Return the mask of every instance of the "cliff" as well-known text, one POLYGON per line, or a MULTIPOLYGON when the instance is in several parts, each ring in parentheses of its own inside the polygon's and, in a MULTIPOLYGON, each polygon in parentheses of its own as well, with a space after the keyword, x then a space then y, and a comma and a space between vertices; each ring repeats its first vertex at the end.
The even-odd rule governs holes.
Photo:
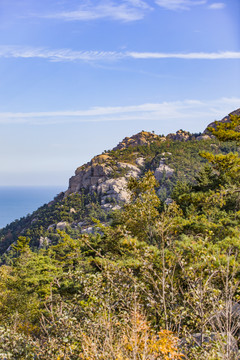
MULTIPOLYGON (((69 187, 64 196, 79 192, 83 189, 89 193, 95 193, 99 196, 102 209, 112 209, 116 208, 116 204, 120 204, 128 201, 127 183, 129 178, 132 177, 136 178, 140 176, 144 170, 145 159, 139 152, 137 148, 139 146, 148 146, 154 143, 158 143, 166 140, 165 136, 164 138, 149 132, 143 131, 131 137, 127 137, 115 147, 110 152, 95 156, 92 160, 76 169, 75 175, 70 178, 69 183, 69 187), (122 153, 128 148, 135 149, 135 153, 124 161, 120 161, 122 153)), ((160 173, 165 171, 165 167, 162 160, 161 165, 157 173, 157 178, 160 178, 160 173)))

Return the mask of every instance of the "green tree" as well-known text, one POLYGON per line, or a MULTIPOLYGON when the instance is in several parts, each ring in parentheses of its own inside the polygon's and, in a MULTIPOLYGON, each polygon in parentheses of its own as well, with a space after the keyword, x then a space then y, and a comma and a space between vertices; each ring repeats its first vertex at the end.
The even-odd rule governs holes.
POLYGON ((152 241, 154 236, 154 226, 159 213, 158 209, 160 205, 160 201, 157 195, 155 190, 157 183, 155 178, 152 172, 148 171, 142 179, 138 180, 134 178, 130 178, 128 185, 128 189, 130 193, 130 201, 124 207, 124 209, 120 216, 120 221, 132 235, 137 236, 139 240, 147 240, 152 241))

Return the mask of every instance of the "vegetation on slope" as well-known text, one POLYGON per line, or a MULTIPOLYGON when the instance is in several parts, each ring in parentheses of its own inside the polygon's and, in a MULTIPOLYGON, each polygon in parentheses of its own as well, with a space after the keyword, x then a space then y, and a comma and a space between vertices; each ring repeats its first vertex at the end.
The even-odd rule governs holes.
MULTIPOLYGON (((240 248, 239 237, 240 203, 239 199, 240 173, 240 159, 237 153, 220 154, 216 155, 205 151, 200 155, 209 161, 192 182, 178 181, 172 195, 174 201, 168 205, 161 204, 156 192, 157 181, 149 170, 140 180, 133 179, 129 181, 130 202, 114 215, 111 223, 104 225, 96 219, 96 234, 57 232, 58 241, 38 250, 29 246, 30 238, 22 235, 4 258, 5 262, 0 269, 0 357, 8 359, 89 359, 93 360, 174 359, 187 358, 192 360, 211 359, 238 359, 240 324, 240 287, 240 248)), ((220 137, 225 128, 214 133, 220 137)), ((240 124, 240 117, 232 119, 240 124)))
MULTIPOLYGON (((233 151, 239 151, 236 142, 220 142, 216 139, 203 140, 197 141, 193 136, 193 140, 187 141, 175 141, 171 140, 163 141, 161 137, 154 135, 153 141, 146 145, 140 145, 113 150, 108 152, 107 161, 112 163, 113 170, 115 162, 123 162, 135 164, 136 158, 143 157, 145 161, 142 167, 142 173, 145 174, 148 170, 154 171, 159 165, 161 159, 164 155, 165 160, 165 164, 174 170, 172 178, 168 178, 164 174, 158 185, 158 194, 162 203, 169 197, 178 182, 187 182, 192 183, 196 182, 195 178, 199 170, 207 160, 198 153, 205 151, 215 154, 219 153, 226 154, 233 151)), ((69 226, 67 232, 73 236, 74 232, 79 233, 80 228, 77 224, 82 223, 86 226, 92 223, 91 219, 93 218, 108 222, 111 218, 111 213, 106 213, 101 207, 101 202, 98 193, 90 193, 85 190, 79 193, 72 194, 66 197, 63 193, 59 194, 52 202, 41 207, 32 214, 28 216, 15 221, 4 228, 0 230, 0 255, 4 253, 12 243, 16 242, 19 236, 28 236, 31 240, 31 247, 39 248, 39 244, 40 238, 48 238, 52 243, 56 243, 59 237, 51 226, 60 222, 66 222, 69 226)), ((117 178, 125 175, 126 168, 116 167, 116 171, 111 176, 117 178)))

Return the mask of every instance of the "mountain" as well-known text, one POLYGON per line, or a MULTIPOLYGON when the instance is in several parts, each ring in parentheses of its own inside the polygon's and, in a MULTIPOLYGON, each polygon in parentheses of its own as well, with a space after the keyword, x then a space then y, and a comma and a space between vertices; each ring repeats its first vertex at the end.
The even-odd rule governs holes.
POLYGON ((185 357, 190 360, 221 359, 238 360, 240 351, 240 311, 239 294, 240 272, 240 203, 239 199, 240 179, 239 133, 234 130, 240 125, 240 115, 229 124, 223 124, 214 133, 216 138, 206 135, 194 134, 181 130, 165 137, 143 131, 129 138, 125 139, 112 150, 96 156, 86 164, 80 166, 70 180, 68 189, 27 217, 14 222, 1 230, 0 303, 0 357, 6 359, 81 359, 85 360, 148 359, 176 360, 185 357), (232 142, 226 141, 230 134, 232 142))
MULTIPOLYGON (((170 134, 165 137, 154 134, 149 132, 143 131, 131 137, 127 137, 109 152, 96 156, 89 162, 77 168, 74 176, 70 178, 69 187, 65 194, 65 196, 84 190, 91 194, 96 193, 100 200, 101 208, 108 210, 116 208, 116 204, 128 201, 128 193, 125 188, 130 177, 137 178, 145 173, 149 169, 153 170, 157 181, 162 183, 163 178, 172 180, 181 178, 180 170, 181 164, 185 164, 185 171, 187 166, 186 160, 191 155, 187 152, 192 146, 182 144, 172 143, 176 141, 192 141, 191 145, 197 141, 210 139, 209 135, 192 135, 188 132, 181 130, 174 134, 170 134), (185 154, 185 158, 180 160, 176 158, 176 153, 175 149, 179 147, 185 154)), ((195 172, 188 168, 188 176, 190 177, 195 172)), ((197 154, 193 154, 194 150, 191 148, 191 153, 194 158, 197 154)))
MULTIPOLYGON (((121 208, 129 199, 129 194, 127 190, 127 183, 130 178, 140 178, 150 169, 153 173, 158 183, 157 192, 162 204, 171 202, 171 192, 178 181, 193 182, 195 177, 205 160, 199 155, 199 151, 209 151, 215 154, 220 152, 225 153, 236 150, 236 145, 231 143, 223 145, 207 134, 191 134, 186 131, 180 130, 175 133, 164 136, 144 131, 129 137, 124 138, 119 144, 110 151, 97 155, 87 163, 77 168, 74 175, 70 178, 68 189, 56 196, 54 200, 44 205, 30 215, 8 225, 0 231, 0 254, 4 253, 17 239, 19 235, 30 236, 32 246, 37 248, 58 240, 57 231, 66 229, 70 232, 93 232, 93 218, 98 219, 102 222, 110 222, 113 212, 121 208)), ((239 113, 239 109, 230 114, 239 113)), ((226 116, 222 121, 228 120, 226 116)))

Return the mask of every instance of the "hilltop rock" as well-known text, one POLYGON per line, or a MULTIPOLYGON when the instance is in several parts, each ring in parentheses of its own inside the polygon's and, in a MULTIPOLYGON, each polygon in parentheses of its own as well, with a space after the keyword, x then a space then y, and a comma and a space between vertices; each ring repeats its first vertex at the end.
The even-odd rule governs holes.
POLYGON ((114 152, 116 150, 126 149, 124 148, 131 147, 141 145, 145 145, 150 144, 150 143, 160 139, 162 140, 165 138, 162 138, 159 136, 149 132, 143 131, 141 131, 141 132, 129 138, 130 137, 125 137, 117 146, 113 148, 114 152))
POLYGON ((95 187, 101 183, 107 180, 108 176, 113 172, 112 168, 108 164, 109 156, 104 155, 100 155, 95 157, 88 163, 76 169, 75 176, 71 177, 69 181, 69 187, 65 195, 69 195, 69 194, 78 192, 82 189, 91 189, 94 185, 95 187))
POLYGON ((181 141, 185 141, 189 140, 191 136, 190 132, 186 131, 179 129, 181 130, 179 130, 175 133, 171 133, 166 136, 167 140, 181 141))
MULTIPOLYGON (((141 171, 138 166, 129 163, 116 161, 110 156, 106 154, 96 156, 88 163, 78 168, 75 172, 75 176, 71 177, 69 181, 69 187, 65 194, 65 196, 70 194, 79 192, 84 189, 91 193, 95 192, 99 195, 101 203, 105 207, 103 208, 109 210, 111 206, 106 206, 106 204, 111 203, 115 204, 128 201, 129 197, 128 193, 126 189, 128 178, 133 177, 137 178, 140 175, 141 171), (124 172, 124 176, 120 176, 122 172, 124 172)), ((143 165, 144 160, 140 159, 138 163, 143 165)))

